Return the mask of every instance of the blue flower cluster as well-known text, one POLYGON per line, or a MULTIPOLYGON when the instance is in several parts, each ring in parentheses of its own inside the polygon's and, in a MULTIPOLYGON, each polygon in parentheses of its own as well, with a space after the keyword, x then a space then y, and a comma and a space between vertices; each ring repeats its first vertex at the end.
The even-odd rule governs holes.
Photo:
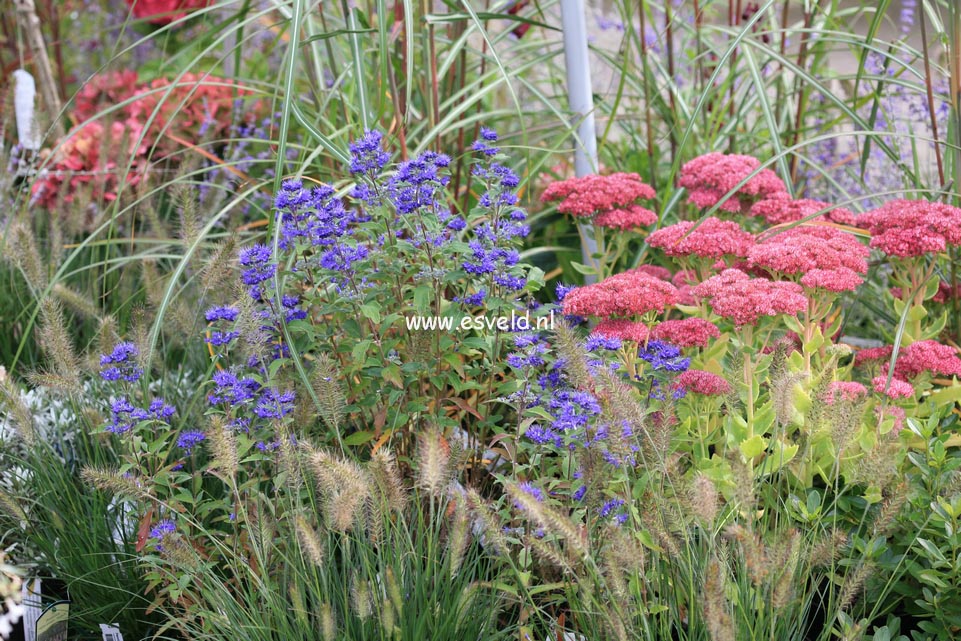
POLYGON ((272 252, 270 248, 262 244, 257 244, 250 247, 241 249, 239 253, 239 263, 244 269, 241 274, 241 281, 248 286, 251 297, 259 301, 262 296, 261 284, 275 276, 277 266, 273 259, 272 252))
POLYGON ((487 295, 487 291, 484 289, 480 289, 475 293, 461 297, 456 295, 453 299, 454 302, 458 302, 470 306, 482 306, 487 295))
POLYGON ((423 209, 433 211, 438 204, 439 196, 450 181, 450 177, 442 172, 450 165, 451 159, 447 155, 429 151, 425 151, 413 159, 402 163, 398 166, 396 174, 389 179, 387 187, 388 199, 400 215, 408 215, 423 209))
POLYGON ((679 373, 686 371, 690 366, 690 358, 681 356, 681 349, 664 341, 650 340, 647 345, 639 348, 638 357, 648 363, 654 371, 661 370, 666 372, 679 373))
POLYGON ((626 522, 628 518, 628 514, 624 511, 619 510, 626 504, 624 500, 619 498, 615 498, 607 501, 599 508, 598 512, 600 516, 605 518, 613 515, 614 520, 619 524, 622 524, 626 522))
POLYGON ((255 379, 248 377, 240 378, 233 372, 226 370, 219 370, 213 374, 212 379, 215 385, 214 391, 208 395, 208 402, 212 405, 222 405, 227 409, 236 408, 252 400, 261 387, 255 379))
POLYGON ((147 409, 135 406, 127 396, 122 396, 111 402, 111 422, 106 425, 106 431, 117 434, 123 434, 129 431, 139 422, 151 420, 169 423, 169 419, 175 414, 176 410, 173 406, 166 404, 162 398, 156 398, 151 401, 147 409))
MULTIPOLYGON (((215 306, 205 311, 205 317, 208 322, 212 324, 219 323, 231 323, 235 321, 239 315, 239 309, 231 306, 215 306)), ((205 340, 212 345, 217 346, 222 346, 227 345, 239 337, 240 333, 235 330, 223 331, 215 328, 205 340)))
POLYGON ((390 154, 382 149, 381 144, 383 136, 381 132, 376 130, 368 130, 361 139, 350 144, 349 148, 351 153, 350 170, 352 174, 362 174, 374 178, 379 175, 390 158, 390 154))
MULTIPOLYGON (((538 503, 542 503, 546 497, 542 489, 541 489, 529 482, 525 481, 519 484, 518 487, 521 491, 535 499, 538 503)), ((517 503, 515 502, 515 507, 522 507, 517 503)))
POLYGON ((656 379, 651 378, 651 388, 649 394, 649 398, 655 400, 664 401, 668 400, 668 390, 672 400, 679 400, 685 397, 687 392, 684 388, 677 385, 667 384, 663 384, 656 379))
POLYGON ((612 373, 620 369, 621 363, 615 360, 610 360, 605 353, 618 351, 621 347, 622 343, 620 339, 615 337, 609 337, 596 334, 591 334, 586 340, 584 348, 587 353, 587 365, 591 375, 596 375, 602 369, 606 369, 612 373))
POLYGON ((131 342, 121 342, 114 347, 110 354, 101 355, 100 362, 101 369, 100 375, 103 380, 110 381, 116 381, 120 380, 131 382, 139 380, 143 373, 143 369, 138 365, 136 360, 139 355, 139 349, 131 342))
POLYGON ((267 388, 262 391, 258 400, 253 408, 253 412, 262 419, 280 419, 289 414, 294 410, 295 395, 293 391, 289 391, 280 392, 274 389, 267 388))
POLYGON ((299 244, 325 247, 335 245, 345 236, 351 233, 350 225, 356 221, 353 213, 346 209, 342 200, 336 196, 335 190, 330 185, 321 185, 306 189, 301 179, 289 179, 284 181, 280 190, 275 197, 275 208, 277 220, 280 225, 280 247, 285 250, 293 249, 299 244))
POLYGON ((487 156, 496 156, 500 151, 499 147, 488 144, 498 141, 498 134, 493 130, 486 127, 480 127, 480 139, 476 140, 472 145, 472 150, 483 154, 487 156))
MULTIPOLYGON (((515 207, 518 201, 515 191, 520 183, 518 176, 506 166, 495 162, 484 164, 474 164, 472 175, 482 181, 485 189, 478 202, 479 207, 487 211, 487 220, 474 229, 474 239, 467 244, 471 254, 462 263, 463 271, 473 275, 490 275, 492 282, 509 291, 518 291, 526 287, 526 279, 511 270, 519 261, 519 253, 512 246, 515 239, 529 234, 529 226, 523 223, 527 214, 515 207)), ((475 142, 474 148, 488 156, 496 155, 496 148, 486 144, 497 140, 497 134, 485 127, 482 131, 482 139, 475 142)))
POLYGON ((157 540, 155 548, 158 551, 163 551, 163 547, 162 543, 165 538, 176 531, 176 526, 173 520, 169 519, 165 519, 160 521, 152 527, 149 533, 149 538, 157 540))
POLYGON ((587 392, 564 389, 557 389, 546 401, 545 408, 551 415, 553 420, 550 425, 536 423, 527 429, 524 436, 539 444, 550 444, 559 449, 566 447, 573 449, 592 419, 601 413, 600 404, 594 396, 587 392))
POLYGON ((547 350, 547 344, 543 337, 536 333, 530 332, 526 332, 514 336, 514 347, 521 351, 511 353, 507 358, 507 364, 516 369, 522 369, 528 367, 538 367, 544 365, 545 361, 543 357, 547 350))
POLYGON ((187 454, 191 453, 194 447, 206 439, 206 436, 204 432, 193 430, 189 430, 179 434, 177 441, 177 447, 184 449, 187 454))

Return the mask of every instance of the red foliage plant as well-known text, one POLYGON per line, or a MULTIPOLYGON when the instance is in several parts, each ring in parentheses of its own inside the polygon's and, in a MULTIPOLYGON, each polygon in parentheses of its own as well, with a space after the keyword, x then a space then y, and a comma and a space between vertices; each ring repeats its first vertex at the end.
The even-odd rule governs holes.
POLYGON ((126 0, 127 5, 131 8, 132 14, 135 19, 148 21, 153 24, 164 25, 184 17, 190 11, 208 7, 213 0, 126 0))

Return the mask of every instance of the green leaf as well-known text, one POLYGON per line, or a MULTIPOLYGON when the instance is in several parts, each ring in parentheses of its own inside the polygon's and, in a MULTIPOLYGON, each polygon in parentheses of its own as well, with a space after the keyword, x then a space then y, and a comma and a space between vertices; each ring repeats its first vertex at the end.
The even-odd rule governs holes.
POLYGON ((952 406, 961 400, 961 384, 956 383, 948 387, 946 387, 934 392, 930 396, 930 400, 934 403, 936 407, 952 406))
POLYGON ((753 459, 765 451, 767 444, 763 437, 756 433, 755 435, 747 439, 740 444, 739 448, 746 458, 753 459))
POLYGON ((950 587, 939 575, 935 570, 927 570, 920 572, 917 576, 918 580, 942 589, 947 589, 950 587))
POLYGON ((596 275, 597 271, 595 267, 588 265, 583 264, 575 261, 571 261, 571 266, 578 272, 585 275, 596 275))
POLYGON ((368 442, 374 438, 374 432, 370 431, 359 431, 349 435, 343 439, 344 445, 354 446, 361 445, 368 442))
POLYGON ((432 295, 432 290, 429 284, 419 284, 414 290, 414 308, 420 313, 424 313, 428 311, 432 295))
POLYGON ((918 321, 922 320, 927 317, 928 313, 923 305, 917 305, 911 307, 908 313, 907 319, 909 322, 918 321))
POLYGON ((926 539, 919 537, 917 539, 918 544, 927 552, 928 556, 933 559, 942 564, 947 563, 947 560, 942 551, 930 541, 926 539))
POLYGON ((351 351, 352 360, 359 362, 366 360, 366 354, 372 343, 370 339, 365 339, 355 344, 351 351))
POLYGON ((404 389, 404 384, 401 374, 400 366, 392 364, 385 367, 381 370, 381 375, 384 380, 392 384, 399 389, 404 389))
POLYGON ((360 305, 362 315, 369 319, 375 324, 379 324, 382 318, 380 305, 376 302, 371 302, 360 305))
POLYGON ((348 34, 349 35, 357 35, 375 32, 375 29, 359 29, 355 30, 345 29, 341 29, 314 35, 304 39, 301 43, 302 46, 316 41, 325 40, 336 36, 348 34))

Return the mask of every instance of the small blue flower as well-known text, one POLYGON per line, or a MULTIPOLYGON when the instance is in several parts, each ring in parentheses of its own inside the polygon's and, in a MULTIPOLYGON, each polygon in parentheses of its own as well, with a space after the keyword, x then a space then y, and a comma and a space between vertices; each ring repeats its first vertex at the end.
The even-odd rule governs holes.
POLYGON ((160 521, 152 527, 149 533, 150 538, 157 540, 157 543, 155 549, 158 551, 163 551, 162 543, 165 538, 176 531, 176 526, 173 520, 169 519, 160 521))
POLYGON ((361 139, 351 143, 349 147, 352 155, 350 163, 350 172, 354 174, 367 174, 371 176, 377 176, 390 159, 389 154, 380 147, 383 135, 379 130, 368 130, 361 139))
POLYGON ((678 373, 686 371, 690 366, 690 358, 681 357, 681 352, 679 348, 663 341, 652 340, 644 347, 640 347, 638 351, 638 357, 650 364, 653 370, 663 370, 678 373))
POLYGON ((116 345, 110 354, 101 355, 100 362, 101 370, 100 375, 103 380, 110 381, 123 380, 129 382, 135 382, 143 375, 143 369, 138 366, 135 359, 139 356, 139 349, 131 342, 121 342, 116 345))
POLYGON ((215 306, 205 311, 205 317, 208 322, 213 322, 221 320, 230 322, 235 321, 239 314, 239 310, 235 307, 229 306, 215 306))
POLYGON ((482 305, 487 294, 486 290, 482 289, 476 293, 462 297, 455 297, 454 302, 460 302, 467 305, 474 306, 478 306, 482 305))
POLYGON ((620 338, 604 336, 599 334, 592 334, 586 339, 585 347, 587 351, 594 352, 600 349, 611 351, 619 350, 622 344, 620 338))
POLYGON ((223 370, 214 373, 212 379, 216 387, 214 391, 208 397, 208 402, 212 405, 218 405, 222 404, 228 407, 235 407, 253 399, 254 395, 260 388, 260 384, 251 378, 241 378, 231 371, 223 370))
MULTIPOLYGON (((526 481, 518 484, 518 489, 532 497, 539 503, 543 502, 545 498, 543 490, 526 481)), ((522 510, 523 506, 519 502, 515 501, 514 506, 522 510)))
POLYGON ((221 346, 229 343, 239 337, 240 333, 237 331, 227 331, 229 332, 212 331, 210 337, 205 339, 206 342, 215 346, 221 346))
POLYGON ((271 388, 263 390, 258 401, 252 411, 261 418, 266 419, 280 419, 289 414, 293 411, 295 396, 293 391, 280 392, 271 388))
POLYGON ((276 271, 276 265, 270 262, 272 258, 272 252, 266 245, 258 244, 251 247, 245 248, 240 251, 239 260, 240 264, 249 268, 242 272, 241 279, 247 286, 255 286, 273 277, 276 271))
POLYGON ((187 431, 180 434, 177 441, 177 447, 186 450, 186 454, 190 454, 196 445, 205 440, 206 436, 203 432, 197 431, 187 431))
POLYGON ((607 517, 618 508, 624 505, 625 501, 622 499, 615 498, 605 502, 599 510, 600 517, 607 517))

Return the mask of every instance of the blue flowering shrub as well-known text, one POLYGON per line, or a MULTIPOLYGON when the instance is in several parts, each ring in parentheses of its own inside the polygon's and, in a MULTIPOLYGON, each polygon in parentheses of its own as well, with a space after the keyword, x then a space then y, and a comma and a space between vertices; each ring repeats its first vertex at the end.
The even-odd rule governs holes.
MULTIPOLYGON (((486 638, 497 638, 511 628, 494 620, 504 604, 502 591, 491 589, 504 565, 490 554, 502 533, 488 526, 486 554, 473 520, 495 521, 483 497, 456 481, 467 473, 474 488, 489 485, 492 460, 470 455, 491 439, 514 410, 495 400, 516 391, 507 358, 518 322, 539 314, 531 295, 542 285, 543 273, 520 260, 519 242, 529 232, 517 193, 521 182, 497 147, 497 133, 484 128, 472 151, 470 210, 449 190, 451 158, 431 150, 392 166, 380 132, 368 132, 351 145, 350 184, 325 185, 298 178, 286 179, 275 196, 268 234, 236 249, 233 278, 198 295, 206 327, 200 336, 178 336, 180 344, 205 350, 208 370, 202 381, 183 384, 172 396, 148 333, 135 331, 127 341, 104 336, 99 358, 61 353, 57 373, 85 437, 109 456, 83 456, 62 471, 75 486, 63 498, 78 496, 101 508, 139 596, 132 614, 164 613, 178 634, 191 639, 212 626, 225 635, 238 624, 265 638, 298 638, 321 629, 326 638, 375 638, 385 629, 392 638, 462 638, 464 630, 490 629, 486 638), (257 610, 266 590, 273 606, 267 613, 257 610), (386 580, 388 600, 379 593, 386 580)), ((29 418, 12 399, 10 415, 22 417, 24 439, 38 442, 29 418)), ((43 563, 56 566, 56 552, 48 547, 36 551, 43 563)), ((66 331, 47 344, 70 348, 66 331)), ((38 453, 33 463, 38 470, 51 462, 38 453)))
POLYGON ((518 242, 528 231, 516 194, 520 179, 501 161, 494 132, 484 128, 475 149, 479 158, 471 174, 478 201, 470 212, 459 211, 448 191, 450 157, 429 150, 390 169, 379 131, 369 132, 351 146, 350 172, 355 184, 347 190, 290 178, 276 195, 272 235, 266 241, 243 248, 239 254, 242 295, 207 309, 208 341, 217 369, 207 398, 211 413, 222 415, 229 426, 253 437, 262 452, 279 446, 274 422, 302 422, 311 414, 323 417, 323 427, 312 430, 315 437, 345 447, 390 442, 403 453, 410 435, 431 426, 448 433, 455 427, 481 437, 501 418, 485 400, 494 394, 500 366, 497 356, 506 346, 503 328, 487 332, 459 331, 467 314, 501 315, 526 311, 522 298, 539 287, 541 273, 519 263, 518 242), (430 322, 448 328, 430 331, 430 322))

